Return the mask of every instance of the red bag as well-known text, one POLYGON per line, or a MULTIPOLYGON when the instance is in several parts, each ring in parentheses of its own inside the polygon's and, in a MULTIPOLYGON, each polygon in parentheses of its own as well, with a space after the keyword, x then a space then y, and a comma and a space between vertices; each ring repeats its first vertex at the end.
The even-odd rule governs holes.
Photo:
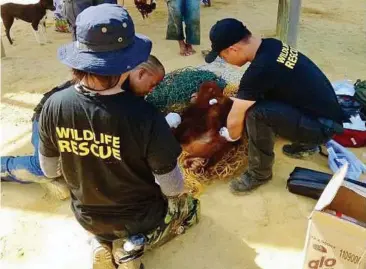
POLYGON ((354 148, 366 146, 366 131, 362 131, 349 129, 344 129, 344 131, 342 134, 338 134, 333 137, 333 141, 334 140, 343 146, 348 147, 354 147, 354 148))

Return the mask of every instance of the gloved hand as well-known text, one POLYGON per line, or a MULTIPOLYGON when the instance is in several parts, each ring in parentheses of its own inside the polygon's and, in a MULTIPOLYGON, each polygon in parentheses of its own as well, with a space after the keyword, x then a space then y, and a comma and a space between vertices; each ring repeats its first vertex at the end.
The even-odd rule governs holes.
POLYGON ((179 114, 175 113, 169 113, 165 118, 167 122, 171 129, 172 128, 176 128, 180 125, 181 121, 181 118, 179 114))
POLYGON ((228 129, 226 127, 222 127, 219 131, 220 136, 224 138, 229 142, 233 142, 237 141, 242 137, 238 137, 237 139, 232 139, 230 136, 228 129))

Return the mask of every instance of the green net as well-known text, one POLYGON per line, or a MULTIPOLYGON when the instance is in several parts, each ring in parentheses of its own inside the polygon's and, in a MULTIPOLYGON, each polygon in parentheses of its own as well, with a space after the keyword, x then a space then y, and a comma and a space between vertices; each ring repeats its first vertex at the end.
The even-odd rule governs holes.
POLYGON ((179 69, 167 74, 164 79, 146 99, 147 101, 155 106, 163 112, 180 112, 181 108, 186 106, 189 102, 192 94, 198 91, 201 84, 206 81, 215 81, 223 90, 227 84, 225 80, 210 71, 188 67, 190 68, 179 69))
MULTIPOLYGON (((176 70, 166 75, 164 79, 146 99, 149 102, 165 113, 173 112, 180 113, 183 109, 189 105, 191 95, 199 90, 200 85, 204 82, 209 81, 215 81, 224 91, 224 96, 234 96, 237 91, 238 86, 226 82, 226 80, 210 71, 190 67, 185 69, 176 70)), ((203 190, 204 185, 216 179, 224 180, 231 178, 240 173, 244 170, 247 164, 247 144, 246 139, 243 139, 243 143, 226 153, 220 161, 214 166, 207 169, 202 168, 198 170, 183 169, 186 187, 193 195, 199 195, 203 190)), ((186 154, 184 153, 180 156, 179 161, 182 167, 186 154)))

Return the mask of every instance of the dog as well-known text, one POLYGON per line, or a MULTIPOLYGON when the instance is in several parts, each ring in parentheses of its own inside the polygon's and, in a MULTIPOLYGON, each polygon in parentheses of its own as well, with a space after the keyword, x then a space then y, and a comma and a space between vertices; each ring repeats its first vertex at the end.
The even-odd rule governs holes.
POLYGON ((13 44, 13 41, 10 36, 10 30, 14 22, 14 19, 19 19, 29 23, 31 23, 33 29, 38 43, 42 44, 39 38, 39 34, 38 30, 40 25, 42 34, 43 34, 45 38, 45 20, 46 10, 54 11, 56 9, 53 3, 53 0, 41 0, 35 4, 28 4, 26 5, 14 3, 8 3, 1 5, 1 17, 5 28, 5 32, 10 44, 13 44))

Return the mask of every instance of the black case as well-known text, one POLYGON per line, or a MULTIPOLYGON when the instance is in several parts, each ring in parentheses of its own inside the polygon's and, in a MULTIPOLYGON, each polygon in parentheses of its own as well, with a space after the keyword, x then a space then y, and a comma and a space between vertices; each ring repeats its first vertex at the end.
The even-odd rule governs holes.
MULTIPOLYGON (((332 175, 326 173, 320 172, 313 170, 299 167, 295 167, 294 171, 290 175, 289 179, 287 181, 287 186, 288 190, 292 193, 297 194, 315 199, 319 199, 323 191, 328 183, 332 177, 332 175)), ((366 183, 364 183, 346 178, 345 181, 353 183, 362 187, 366 188, 366 183)))

